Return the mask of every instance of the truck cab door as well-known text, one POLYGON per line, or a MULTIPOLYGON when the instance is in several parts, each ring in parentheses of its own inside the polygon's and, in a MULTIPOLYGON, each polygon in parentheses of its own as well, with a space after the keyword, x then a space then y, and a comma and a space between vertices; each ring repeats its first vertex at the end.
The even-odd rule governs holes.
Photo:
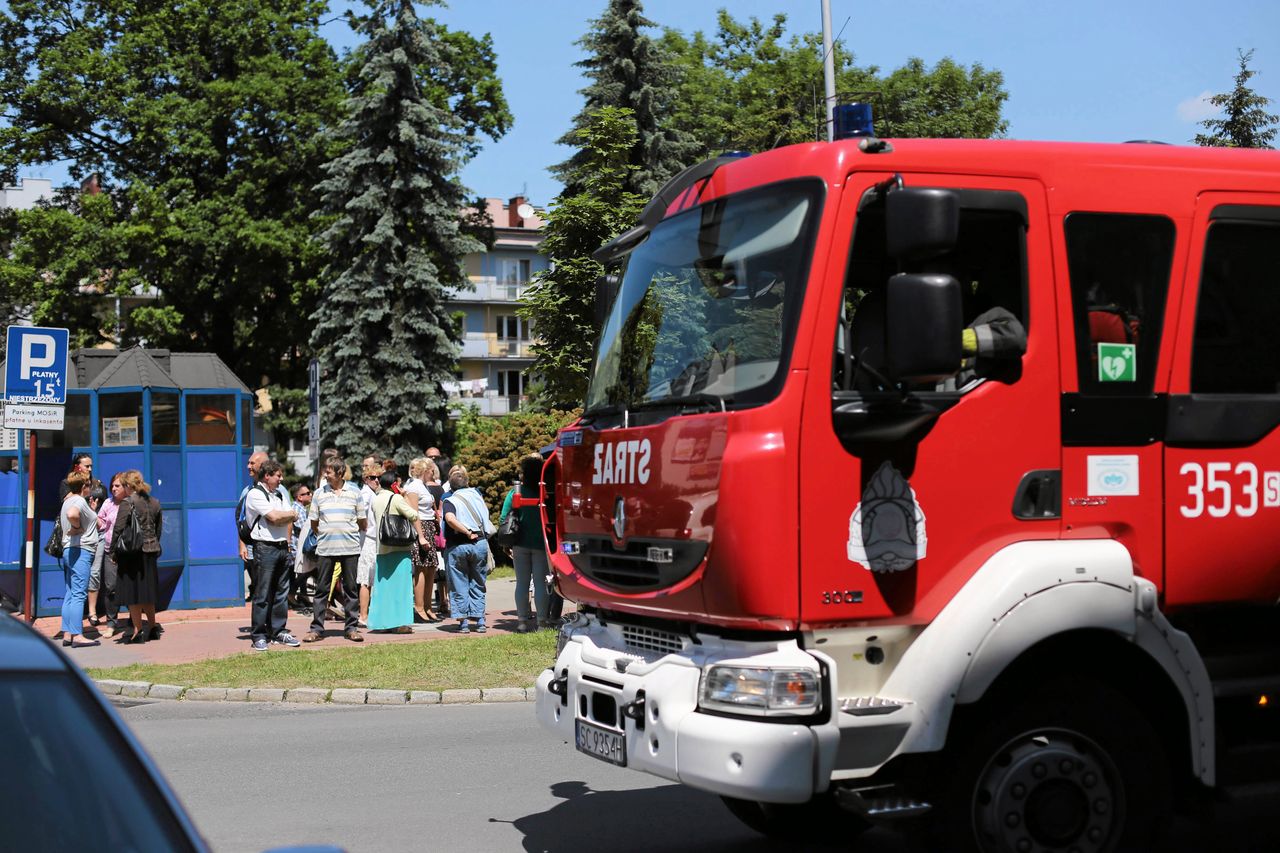
POLYGON ((1112 209, 1068 210, 1062 217, 1058 269, 1067 269, 1067 286, 1060 288, 1060 325, 1063 337, 1063 392, 1061 404, 1063 453, 1064 539, 1115 539, 1127 548, 1136 572, 1160 587, 1164 581, 1163 500, 1163 434, 1172 334, 1165 334, 1165 317, 1176 317, 1176 295, 1170 297, 1170 280, 1178 281, 1177 228, 1173 219, 1165 215, 1133 212, 1133 199, 1124 197, 1108 200, 1112 209))
POLYGON ((1274 604, 1280 596, 1280 419, 1280 244, 1280 195, 1253 193, 1203 193, 1197 201, 1171 380, 1165 449, 1166 605, 1175 607, 1221 602, 1274 604))
POLYGON ((846 182, 837 223, 837 239, 851 242, 848 253, 833 252, 826 286, 810 364, 814 372, 806 386, 798 493, 802 622, 808 626, 910 615, 922 622, 932 618, 960 584, 995 551, 1014 540, 1059 536, 1058 472, 1060 467, 1058 356, 1050 241, 1044 188, 1031 179, 905 173, 897 174, 854 173, 846 182), (989 355, 995 335, 1001 336, 998 356, 971 360, 954 380, 904 388, 885 375, 884 309, 889 278, 899 272, 946 274, 961 283, 963 319, 989 355), (954 247, 907 270, 886 251, 886 217, 881 201, 900 179, 906 187, 947 189, 959 198, 959 227, 954 247), (999 308, 1022 329, 1022 340, 1006 348, 1008 323, 997 333, 983 319, 999 308))

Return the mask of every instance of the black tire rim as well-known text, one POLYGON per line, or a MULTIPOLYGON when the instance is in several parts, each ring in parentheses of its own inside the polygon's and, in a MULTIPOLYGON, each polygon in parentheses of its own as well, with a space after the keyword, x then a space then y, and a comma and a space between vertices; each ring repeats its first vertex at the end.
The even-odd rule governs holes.
POLYGON ((1115 762, 1096 742, 1076 732, 1063 729, 1042 729, 1017 736, 995 751, 978 778, 972 806, 976 838, 982 850, 997 853, 1103 853, 1112 849, 1125 822, 1123 789, 1115 762))

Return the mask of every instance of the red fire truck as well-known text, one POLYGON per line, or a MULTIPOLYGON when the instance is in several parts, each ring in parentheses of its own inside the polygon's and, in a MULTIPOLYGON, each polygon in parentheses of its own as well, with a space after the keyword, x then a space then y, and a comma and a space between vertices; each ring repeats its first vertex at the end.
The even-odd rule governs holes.
POLYGON ((1014 851, 1147 849, 1173 812, 1229 795, 1275 795, 1280 768, 1280 344, 1280 153, 1158 145, 877 139, 870 135, 703 162, 677 177, 648 204, 638 225, 596 253, 616 270, 583 417, 562 431, 544 472, 543 513, 558 588, 579 607, 560 633, 556 661, 536 682, 539 721, 587 755, 722 795, 732 812, 756 830, 795 839, 812 832, 850 836, 871 823, 902 820, 941 830, 947 849, 1014 851))

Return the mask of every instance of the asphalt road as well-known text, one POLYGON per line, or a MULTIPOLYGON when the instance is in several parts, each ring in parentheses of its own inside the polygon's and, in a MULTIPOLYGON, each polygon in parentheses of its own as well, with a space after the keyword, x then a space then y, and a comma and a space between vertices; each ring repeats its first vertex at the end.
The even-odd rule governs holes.
MULTIPOLYGON (((265 850, 283 845, 333 844, 355 853, 378 851, 523 851, 579 853, 584 849, 603 849, 615 853, 777 853, 802 849, 795 844, 771 842, 737 823, 716 797, 581 756, 537 727, 531 703, 383 708, 155 701, 138 704, 125 699, 116 705, 161 767, 217 853, 265 850)), ((1228 853, 1280 849, 1280 831, 1262 808, 1225 813, 1216 826, 1179 822, 1175 851, 1228 853)), ((857 853, 914 853, 914 849, 895 834, 876 829, 857 841, 857 853)))

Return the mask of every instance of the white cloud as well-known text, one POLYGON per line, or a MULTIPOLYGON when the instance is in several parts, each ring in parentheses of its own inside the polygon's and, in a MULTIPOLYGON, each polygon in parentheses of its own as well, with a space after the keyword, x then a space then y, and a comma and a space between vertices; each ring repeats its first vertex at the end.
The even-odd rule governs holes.
POLYGON ((1189 123, 1197 123, 1218 114, 1219 110, 1208 101, 1213 94, 1207 90, 1198 95, 1180 102, 1177 106, 1176 111, 1177 116, 1181 121, 1189 123))

